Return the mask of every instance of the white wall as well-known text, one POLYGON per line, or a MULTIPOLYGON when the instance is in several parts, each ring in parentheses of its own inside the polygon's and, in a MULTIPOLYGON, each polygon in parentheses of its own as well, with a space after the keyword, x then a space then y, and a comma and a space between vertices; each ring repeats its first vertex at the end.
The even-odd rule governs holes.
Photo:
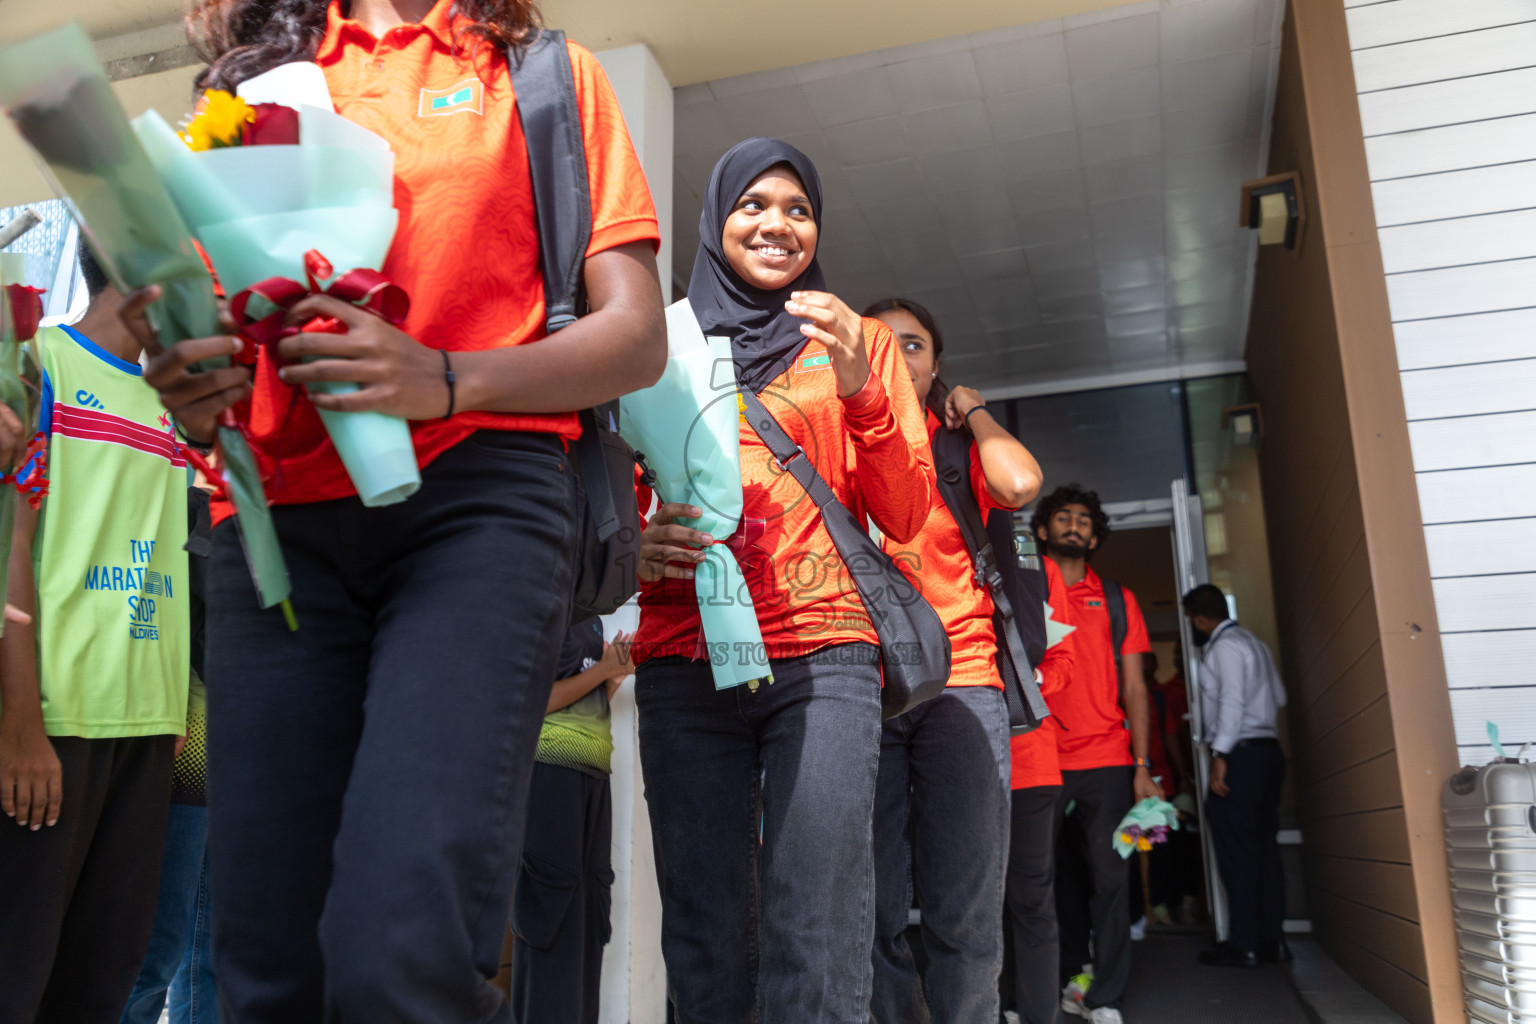
POLYGON ((1456 729, 1463 763, 1480 763, 1490 756, 1484 723, 1494 720, 1509 751, 1536 738, 1536 65, 1536 0, 1345 0, 1374 200, 1456 729))
MULTIPOLYGON (((612 936, 604 956, 600 1013, 600 1024, 661 1024, 665 1019, 665 970, 660 951, 660 906, 650 828, 639 761, 636 711, 631 681, 616 693, 613 704, 613 851, 612 936)), ((664 297, 670 302, 670 268, 673 132, 673 91, 650 49, 638 45, 596 53, 615 91, 656 205, 663 239, 658 261, 664 297)), ((617 630, 633 631, 638 623, 638 605, 632 602, 604 621, 609 639, 617 630)))

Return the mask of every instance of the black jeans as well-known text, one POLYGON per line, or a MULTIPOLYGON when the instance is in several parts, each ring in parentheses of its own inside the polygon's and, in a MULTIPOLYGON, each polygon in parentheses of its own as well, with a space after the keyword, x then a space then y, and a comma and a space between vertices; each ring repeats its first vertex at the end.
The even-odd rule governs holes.
POLYGON ((1063 785, 1057 800, 1058 823, 1069 805, 1075 801, 1073 815, 1081 828, 1083 842, 1073 851, 1091 879, 1092 894, 1088 902, 1093 944, 1094 980, 1083 1001, 1088 1008, 1119 1007, 1129 979, 1131 954, 1129 900, 1130 878, 1127 862, 1114 849, 1111 839, 1133 802, 1133 769, 1128 766, 1063 771, 1063 785))
POLYGON ((209 567, 208 682, 210 845, 215 959, 225 1020, 233 1024, 511 1021, 508 1003, 489 983, 498 966, 526 819, 525 800, 538 736, 569 611, 579 490, 558 440, 550 435, 481 431, 443 454, 424 471, 421 491, 401 504, 368 510, 356 498, 272 509, 292 579, 299 630, 290 633, 277 609, 260 610, 232 523, 217 528, 209 567))
POLYGON ((63 797, 57 824, 34 831, 0 817, 0 1021, 26 1024, 116 1024, 138 976, 153 930, 172 779, 175 737, 166 735, 131 738, 49 737, 62 768, 63 797))
POLYGON ((1036 786, 1011 791, 1010 842, 1006 884, 1006 920, 1012 936, 1014 999, 1022 1024, 1056 1024, 1060 1017, 1060 996, 1058 928, 1054 889, 1056 817, 1060 786, 1036 786))
POLYGON ((847 644, 771 663, 774 681, 751 692, 745 685, 717 692, 707 662, 668 657, 646 661, 636 673, 640 750, 663 908, 662 944, 676 1024, 868 1024, 874 915, 872 821, 881 728, 879 651, 870 644, 847 644))
POLYGON ((614 876, 611 864, 612 816, 610 780, 565 767, 535 762, 528 803, 528 826, 514 901, 512 924, 516 937, 512 965, 512 1001, 519 1024, 597 1024, 603 950, 611 934, 611 892, 614 876))
POLYGON ((1284 753, 1276 740, 1260 740, 1237 744, 1227 759, 1228 796, 1207 795, 1206 806, 1219 873, 1230 902, 1229 942, 1240 950, 1256 952, 1261 942, 1282 939, 1285 904, 1285 887, 1278 840, 1280 797, 1285 774, 1284 753))
POLYGON ((1010 770, 1006 705, 1001 689, 988 686, 952 687, 906 714, 884 722, 875 810, 876 930, 873 950, 874 984, 871 1012, 875 1024, 919 1024, 930 1020, 958 1024, 996 1021, 999 1015, 997 979, 1002 965, 1001 915, 1007 842, 1010 770), (905 933, 915 887, 928 966, 920 978, 905 933))

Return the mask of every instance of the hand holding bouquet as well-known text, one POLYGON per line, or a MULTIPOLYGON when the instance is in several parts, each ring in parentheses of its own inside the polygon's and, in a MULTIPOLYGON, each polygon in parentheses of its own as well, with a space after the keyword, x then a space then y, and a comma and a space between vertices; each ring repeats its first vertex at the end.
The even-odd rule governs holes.
POLYGON ((1134 850, 1149 851, 1156 845, 1166 842, 1171 831, 1179 829, 1179 813, 1173 805, 1159 798, 1148 797, 1135 804, 1115 830, 1113 845, 1122 858, 1128 858, 1134 850))
MULTIPOLYGON (((686 298, 667 308, 668 361, 661 379, 655 386, 621 397, 620 435, 645 456, 656 477, 655 490, 664 502, 696 505, 704 513, 697 519, 679 522, 722 540, 735 534, 741 524, 743 497, 739 451, 738 395, 728 339, 704 337, 686 298)), ((694 577, 702 628, 717 689, 724 689, 770 677, 759 624, 740 566, 728 544, 718 542, 705 548, 694 577)))
MULTIPOLYGON (((299 327, 287 325, 288 311, 312 295, 327 295, 368 310, 394 325, 404 321, 409 299, 372 269, 382 265, 398 222, 393 203, 393 154, 384 140, 335 113, 321 70, 309 62, 283 65, 241 85, 239 96, 211 89, 179 136, 153 110, 134 121, 134 128, 161 178, 232 298, 231 309, 243 337, 252 342, 243 354, 262 373, 276 373, 281 366, 274 343, 296 333, 348 333, 340 317, 316 317, 299 327)), ((341 412, 321 407, 318 412, 365 506, 400 502, 419 489, 420 479, 409 429, 403 419, 377 412, 341 412)), ((359 389, 354 382, 309 384, 310 391, 342 394, 359 389)), ((279 430, 288 422, 286 409, 270 413, 279 430)))
MULTIPOLYGON (((1 483, 13 483, 37 504, 46 493, 46 451, 36 435, 41 394, 41 357, 37 332, 41 312, 40 290, 23 284, 24 255, 0 253, 0 401, 5 408, 0 434, 11 435, 5 438, 1 483)), ((16 504, 7 491, 0 494, 0 595, 7 593, 9 559, 16 504)))

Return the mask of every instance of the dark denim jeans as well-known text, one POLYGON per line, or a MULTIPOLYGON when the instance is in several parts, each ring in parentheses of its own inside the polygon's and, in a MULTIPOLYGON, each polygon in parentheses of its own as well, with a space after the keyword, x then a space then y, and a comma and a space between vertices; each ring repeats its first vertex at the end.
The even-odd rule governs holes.
POLYGON ((640 751, 663 906, 662 942, 676 1024, 868 1024, 871 978, 869 951, 873 933, 874 874, 871 829, 881 726, 879 652, 870 644, 847 644, 772 663, 773 681, 752 692, 744 686, 717 692, 707 662, 670 657, 645 661, 636 674, 640 751))
POLYGON ((211 908, 208 893, 207 864, 208 810, 202 806, 172 803, 169 810, 155 922, 149 950, 119 1024, 158 1024, 162 1009, 169 1009, 169 1024, 217 1024, 220 1018, 210 951, 211 908))
POLYGON ((208 713, 214 945, 222 1005, 237 1024, 388 1024, 392 1022, 511 1022, 509 1003, 488 983, 498 965, 520 854, 530 773, 571 598, 579 489, 557 437, 482 430, 439 457, 423 472, 422 490, 401 504, 368 510, 356 498, 272 509, 292 579, 299 630, 289 633, 279 611, 259 609, 232 523, 216 528, 208 576, 208 713))
POLYGON ((1006 704, 1001 690, 988 686, 956 686, 883 726, 875 821, 877 900, 872 1015, 876 1024, 903 1024, 993 1022, 999 1019, 998 977, 1003 963, 1002 914, 1007 847, 1010 769, 1006 704), (920 979, 905 933, 915 890, 921 917, 921 929, 929 963, 920 979))

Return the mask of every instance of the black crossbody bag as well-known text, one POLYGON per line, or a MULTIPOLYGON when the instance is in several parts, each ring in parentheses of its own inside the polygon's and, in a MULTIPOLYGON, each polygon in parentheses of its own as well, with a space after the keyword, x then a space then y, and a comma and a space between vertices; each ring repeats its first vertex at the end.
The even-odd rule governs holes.
POLYGON ((989 591, 994 605, 993 619, 997 645, 997 662, 1009 715, 1010 735, 1022 735, 1038 728, 1050 713, 1035 681, 1033 667, 1021 635, 1019 615, 1043 612, 1043 606, 1037 609, 1015 609, 969 479, 971 437, 967 431, 941 428, 932 439, 939 489, 971 554, 975 581, 989 591))
POLYGON ((750 389, 740 390, 748 421, 782 468, 793 476, 819 510, 831 540, 852 577, 878 637, 882 663, 882 709, 885 719, 898 716, 942 692, 949 679, 951 646, 941 619, 924 597, 839 500, 804 453, 750 389))

